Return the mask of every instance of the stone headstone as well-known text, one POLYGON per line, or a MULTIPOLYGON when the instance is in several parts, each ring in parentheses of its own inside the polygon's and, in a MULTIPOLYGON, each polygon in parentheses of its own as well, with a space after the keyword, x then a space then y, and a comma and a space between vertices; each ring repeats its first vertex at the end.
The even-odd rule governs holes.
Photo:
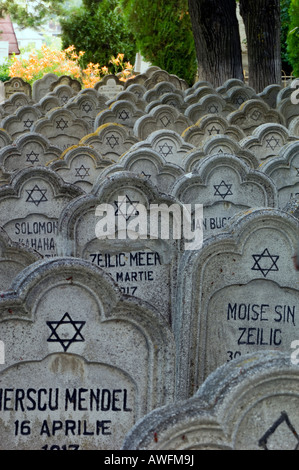
POLYGON ((281 148, 277 157, 270 159, 262 164, 260 167, 261 171, 268 175, 274 182, 277 188, 278 194, 278 206, 282 209, 287 205, 290 200, 299 196, 299 142, 298 141, 287 144, 281 148))
POLYGON ((188 142, 196 147, 203 147, 204 143, 206 139, 213 136, 217 136, 221 134, 226 135, 238 142, 246 136, 238 126, 230 125, 224 116, 216 115, 205 115, 197 121, 197 123, 191 126, 185 130, 182 134, 182 136, 186 142, 188 142))
POLYGON ((184 204, 203 204, 203 232, 204 238, 220 233, 224 231, 230 219, 237 213, 255 207, 276 207, 277 203, 277 193, 276 188, 273 182, 270 178, 264 178, 265 174, 257 170, 251 168, 234 155, 225 155, 213 155, 202 159, 195 165, 193 173, 184 175, 177 179, 172 186, 170 194, 180 201, 184 204))
MULTIPOLYGON (((176 214, 168 213, 169 222, 165 210, 177 201, 158 192, 151 181, 128 172, 120 172, 103 179, 99 178, 90 194, 78 198, 69 204, 62 213, 59 222, 59 254, 65 256, 71 256, 83 258, 102 268, 112 276, 124 293, 142 298, 156 307, 166 319, 170 321, 173 305, 172 301, 176 279, 176 265, 180 252, 181 240, 173 238, 174 224, 176 220, 176 214), (166 232, 154 234, 148 226, 134 227, 141 221, 135 217, 145 213, 141 205, 145 208, 147 218, 150 214, 150 205, 156 205, 161 206, 163 221, 169 228, 169 234, 166 232), (96 228, 105 222, 105 213, 96 214, 97 207, 111 207, 109 214, 113 217, 113 233, 112 238, 103 234, 97 235, 96 228), (124 224, 128 229, 120 230, 124 224), (114 220, 117 225, 114 231, 114 220)), ((160 225, 153 222, 150 226, 159 229, 160 225)))
POLYGON ((290 133, 298 138, 299 136, 299 116, 295 117, 290 121, 288 128, 290 133))
POLYGON ((134 91, 129 91, 129 87, 127 90, 124 90, 119 93, 118 93, 116 97, 112 99, 107 101, 102 94, 103 99, 105 99, 106 107, 106 108, 111 106, 114 102, 118 101, 122 101, 122 100, 131 102, 133 106, 134 106, 141 111, 145 111, 147 104, 147 103, 144 99, 141 93, 133 92, 134 91))
POLYGON ((47 113, 47 115, 41 118, 33 124, 31 130, 34 132, 39 133, 46 137, 54 146, 58 147, 63 151, 72 146, 78 144, 81 139, 89 133, 89 126, 84 120, 79 118, 69 110, 65 108, 60 108, 56 109, 53 109, 47 113))
POLYGON ((65 108, 73 112, 78 118, 82 119, 89 124, 89 132, 94 132, 94 122, 97 114, 106 109, 107 109, 106 100, 104 96, 99 94, 96 90, 92 89, 85 89, 80 91, 74 98, 70 100, 65 104, 65 108))
POLYGON ((11 178, 13 173, 27 167, 44 166, 52 160, 59 158, 61 154, 61 150, 58 147, 54 147, 46 138, 39 134, 32 132, 18 136, 13 144, 7 145, 0 150, 0 168, 4 177, 7 179, 11 178))
POLYGON ((238 156, 238 158, 246 163, 249 167, 254 168, 258 168, 259 165, 259 161, 255 155, 247 149, 243 149, 238 142, 226 135, 220 135, 222 134, 206 138, 205 142, 202 148, 197 148, 191 151, 184 157, 183 164, 186 172, 188 173, 194 169, 198 163, 205 157, 212 155, 219 155, 232 154, 238 156))
POLYGON ((146 113, 136 108, 135 104, 129 101, 125 100, 120 100, 114 102, 109 108, 104 110, 97 114, 94 124, 94 128, 95 130, 102 125, 109 123, 115 123, 123 125, 131 129, 133 129, 135 122, 146 113))
POLYGON ((1 337, 5 339, 5 364, 0 366, 1 388, 1 448, 8 450, 100 450, 119 449, 126 434, 136 421, 157 406, 172 402, 174 391, 174 340, 170 328, 157 311, 140 300, 123 296, 110 277, 90 263, 82 260, 66 258, 38 262, 23 270, 15 279, 11 290, 0 298, 1 323, 1 337))
POLYGON ((109 123, 101 126, 93 133, 87 135, 80 140, 79 144, 85 146, 89 146, 98 151, 103 158, 108 159, 114 162, 118 161, 120 157, 130 149, 132 145, 136 144, 139 140, 134 136, 132 136, 128 127, 114 123, 109 123))
POLYGON ((48 166, 48 168, 54 171, 66 182, 78 186, 86 192, 90 192, 95 182, 104 169, 113 163, 109 160, 105 159, 93 148, 86 146, 74 146, 62 153, 61 157, 51 162, 48 166))
POLYGON ((8 116, 3 119, 1 123, 1 127, 7 131, 12 138, 14 140, 21 135, 25 133, 29 133, 32 129, 35 122, 42 117, 41 112, 34 106, 29 105, 27 106, 23 106, 17 109, 13 114, 8 116))
POLYGON ((100 178, 106 178, 112 176, 114 173, 122 171, 131 172, 146 180, 151 181, 161 193, 169 194, 172 186, 178 178, 184 174, 183 168, 175 164, 167 162, 165 158, 152 149, 148 149, 141 147, 130 151, 123 155, 119 162, 109 166, 101 173, 100 178))
POLYGON ((37 251, 44 256, 56 256, 56 239, 58 231, 58 219, 63 208, 72 199, 84 193, 79 187, 66 184, 56 173, 43 167, 38 168, 26 168, 16 173, 9 184, 0 187, 0 199, 1 225, 7 233, 11 240, 24 245, 37 251))
MULTIPOLYGON (((122 447, 123 451, 146 450, 156 453, 165 449, 175 451, 184 459, 184 464, 192 466, 195 464, 194 457, 198 451, 209 450, 298 450, 299 437, 298 404, 298 390, 299 370, 297 365, 291 363, 290 355, 272 351, 263 353, 251 354, 222 366, 209 376, 193 397, 152 411, 137 423, 127 435, 122 447)), ((175 454, 169 462, 179 456, 175 454)))
POLYGON ((291 96, 289 96, 289 97, 282 100, 277 106, 277 111, 284 117, 287 128, 293 119, 297 117, 299 113, 299 104, 293 102, 291 96))
POLYGON ((5 95, 5 99, 7 99, 13 94, 17 92, 21 92, 24 93, 30 97, 32 96, 32 94, 31 85, 23 80, 22 78, 18 77, 14 77, 3 83, 5 84, 4 85, 5 95))
POLYGON ((50 87, 53 82, 56 82, 58 77, 53 73, 46 73, 42 78, 35 80, 33 84, 32 85, 32 96, 35 101, 38 102, 46 95, 51 91, 50 87))
POLYGON ((181 396, 191 396, 200 384, 215 370, 224 363, 245 354, 258 351, 275 350, 288 352, 292 341, 298 338, 298 286, 297 282, 298 274, 294 266, 293 257, 297 250, 298 240, 298 220, 286 212, 275 209, 251 209, 234 217, 226 232, 209 238, 198 252, 184 253, 178 273, 179 282, 178 287, 177 316, 174 325, 181 339, 179 374, 178 382, 181 389, 181 396), (188 356, 188 366, 184 359, 188 356))
POLYGON ((277 98, 278 95, 281 90, 281 86, 277 84, 272 84, 274 85, 268 85, 262 92, 258 93, 258 97, 262 98, 266 103, 270 107, 275 109, 276 108, 277 98))
POLYGON ((189 118, 194 125, 199 119, 208 114, 220 115, 225 117, 235 110, 234 106, 226 102, 222 96, 214 94, 204 95, 197 103, 189 105, 185 111, 185 115, 189 118))
POLYGON ((52 96, 57 98, 59 102, 61 107, 62 107, 68 103, 73 97, 77 95, 78 91, 75 91, 70 85, 66 84, 61 84, 57 86, 45 96, 52 96))
POLYGON ((167 105, 160 105, 154 107, 150 112, 141 117, 135 122, 133 130, 133 134, 140 140, 145 140, 151 133, 160 129, 163 130, 172 130, 180 134, 188 127, 192 124, 192 121, 182 113, 181 113, 176 109, 171 106, 167 105))
POLYGON ((194 145, 186 142, 177 132, 170 130, 158 130, 153 132, 144 140, 137 143, 133 145, 129 151, 133 151, 136 149, 141 148, 152 149, 160 155, 165 158, 166 161, 181 166, 183 165, 183 159, 187 153, 195 149, 194 145))
POLYGON ((258 158, 261 163, 270 158, 277 156, 281 148, 288 143, 297 140, 295 136, 291 135, 287 128, 280 124, 268 123, 259 126, 253 130, 252 134, 246 138, 243 139, 239 142, 241 147, 250 151, 258 158))
POLYGON ((56 81, 53 81, 50 85, 50 92, 55 90, 56 88, 62 86, 60 85, 65 85, 71 88, 74 92, 74 93, 78 93, 81 89, 81 84, 78 80, 66 75, 65 75, 58 77, 56 81))
POLYGON ((263 100, 257 99, 250 99, 241 105, 238 110, 231 113, 226 117, 229 123, 240 127, 246 135, 250 135, 254 129, 262 124, 269 123, 275 123, 285 125, 285 118, 277 109, 273 109, 268 106, 263 100))
POLYGON ((1 115, 3 118, 12 114, 19 108, 23 106, 35 105, 35 101, 28 96, 28 95, 23 92, 17 92, 13 94, 0 105, 0 111, 1 115))
POLYGON ((94 89, 105 96, 106 96, 107 100, 115 98, 119 92, 121 92, 124 88, 124 83, 120 81, 118 77, 114 75, 108 75, 94 85, 94 89))

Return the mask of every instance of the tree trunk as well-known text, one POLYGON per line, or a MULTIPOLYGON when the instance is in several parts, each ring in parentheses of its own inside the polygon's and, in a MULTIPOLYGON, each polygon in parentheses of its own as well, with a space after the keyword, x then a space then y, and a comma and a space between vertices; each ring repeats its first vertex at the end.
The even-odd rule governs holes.
POLYGON ((249 78, 249 85, 255 89, 257 93, 261 92, 267 86, 273 84, 281 84, 281 57, 280 34, 280 0, 240 0, 240 13, 244 22, 247 39, 249 78))
POLYGON ((221 86, 227 80, 232 78, 243 79, 242 57, 240 40, 239 27, 236 15, 236 4, 235 0, 188 0, 189 6, 189 11, 193 32, 198 64, 199 79, 208 81, 215 87, 221 86))

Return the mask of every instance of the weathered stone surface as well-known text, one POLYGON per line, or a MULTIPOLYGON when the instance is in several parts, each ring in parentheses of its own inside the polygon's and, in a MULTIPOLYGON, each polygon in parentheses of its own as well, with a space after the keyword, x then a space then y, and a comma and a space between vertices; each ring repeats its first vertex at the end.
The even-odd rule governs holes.
POLYGON ((214 155, 201 159, 194 168, 194 172, 184 175, 177 179, 171 189, 170 194, 180 201, 184 204, 203 204, 203 228, 204 238, 224 232, 230 219, 237 213, 253 207, 276 207, 277 203, 277 193, 276 188, 273 182, 270 178, 264 178, 265 174, 257 170, 251 168, 234 155, 224 154, 226 155, 214 155))
POLYGON ((8 99, 12 94, 16 92, 20 92, 24 93, 30 97, 32 96, 32 94, 31 85, 19 77, 13 77, 4 83, 5 99, 8 99))
POLYGON ((93 133, 87 135, 81 139, 79 143, 80 145, 89 146, 95 149, 101 154, 103 158, 108 159, 115 163, 123 154, 130 150, 131 147, 139 141, 135 136, 132 136, 128 127, 114 123, 108 123, 101 126, 93 133))
POLYGON ((34 105, 35 101, 28 96, 28 95, 23 92, 15 92, 7 99, 0 105, 0 113, 2 118, 14 113, 16 110, 22 106, 27 106, 34 105))
POLYGON ((125 100, 120 100, 114 102, 109 108, 104 110, 97 114, 94 124, 94 128, 95 130, 99 127, 105 124, 110 123, 115 123, 123 125, 131 129, 133 129, 135 122, 146 113, 136 108, 135 104, 129 101, 125 100))
POLYGON ((53 146, 45 137, 39 134, 31 132, 18 136, 12 145, 7 145, 0 150, 0 168, 5 179, 10 179, 13 173, 27 167, 44 166, 52 160, 60 157, 62 151, 57 147, 53 146))
POLYGON ((224 365, 211 374, 192 398, 154 410, 137 423, 127 435, 122 450, 168 450, 186 451, 184 463, 191 465, 195 464, 191 460, 190 450, 297 450, 299 441, 298 432, 299 423, 297 410, 299 401, 298 390, 299 371, 298 366, 291 363, 290 355, 272 351, 248 355, 224 365))
POLYGON ((52 73, 46 73, 42 78, 35 80, 33 84, 32 85, 32 96, 35 101, 38 102, 46 95, 51 91, 50 87, 52 83, 57 81, 58 76, 52 73))
POLYGON ((26 267, 42 258, 40 254, 32 249, 27 248, 18 243, 12 242, 2 227, 0 227, 0 290, 1 292, 9 290, 11 284, 19 272, 26 267))
POLYGON ((90 192, 95 182, 104 169, 111 165, 112 161, 102 158, 101 155, 94 149, 87 146, 74 146, 62 153, 61 157, 51 162, 48 166, 48 168, 54 171, 66 182, 78 186, 86 192, 90 192))
POLYGON ((298 238, 298 219, 283 211, 269 208, 267 209, 253 209, 235 216, 226 232, 207 239, 200 252, 184 253, 178 273, 178 297, 175 330, 180 332, 180 358, 188 358, 188 367, 184 360, 179 360, 179 381, 182 397, 191 396, 210 373, 226 362, 241 355, 257 351, 274 350, 289 351, 291 342, 298 337, 298 310, 297 306, 298 292, 297 283, 298 275, 292 259, 297 250, 298 238))
POLYGON ((175 292, 176 278, 176 267, 180 253, 181 239, 173 238, 173 220, 176 216, 169 213, 167 222, 166 211, 163 219, 169 226, 169 234, 152 236, 148 225, 145 234, 143 226, 137 228, 139 213, 143 214, 141 204, 148 210, 151 205, 160 205, 165 204, 167 208, 177 201, 173 198, 160 194, 154 186, 151 181, 128 172, 118 172, 104 179, 99 178, 91 193, 76 199, 66 206, 60 217, 58 229, 59 233, 59 255, 79 257, 90 261, 111 274, 124 293, 142 298, 159 309, 162 315, 170 321, 173 307, 173 296, 175 292), (97 206, 110 205, 117 225, 113 236, 106 235, 96 236, 96 227, 101 221, 103 214, 96 215, 97 206))
POLYGON ((117 94, 123 90, 124 88, 124 83, 120 81, 118 77, 114 75, 106 75, 105 77, 94 85, 94 89, 98 91, 100 93, 106 96, 107 100, 115 98, 117 94))
POLYGON ((50 85, 50 91, 53 91, 58 87, 65 85, 73 89, 74 93, 78 93, 81 89, 81 84, 78 80, 66 75, 65 75, 58 77, 56 81, 53 81, 50 85))
POLYGON ((1 123, 1 127, 5 129, 11 137, 14 140, 21 135, 25 133, 29 133, 33 128, 35 122, 42 117, 42 114, 37 107, 29 105, 27 106, 23 106, 17 109, 13 114, 8 116, 3 119, 1 123))
POLYGON ((35 263, 25 269, 15 278, 11 290, 0 297, 0 317, 1 337, 5 337, 5 350, 6 364, 1 366, 1 415, 0 422, 2 438, 0 448, 10 450, 59 450, 80 450, 119 449, 127 432, 137 420, 156 407, 174 401, 174 340, 170 328, 157 311, 141 300, 123 296, 110 277, 91 263, 82 260, 65 258, 56 259, 35 263))
POLYGON ((292 198, 298 198, 299 192, 299 142, 295 140, 295 142, 287 144, 281 148, 277 157, 270 159, 262 164, 260 167, 261 171, 268 175, 275 183, 278 193, 278 205, 282 210, 292 198))
POLYGON ((79 118, 73 113, 65 108, 60 108, 54 109, 48 112, 46 116, 41 118, 34 123, 31 129, 32 131, 43 135, 54 145, 58 147, 62 150, 65 150, 73 145, 78 144, 81 139, 89 133, 89 126, 84 120, 79 118))
POLYGON ((209 94, 211 95, 206 95, 201 98, 198 103, 192 104, 186 108, 185 115, 194 123, 195 123, 206 114, 213 114, 220 115, 226 117, 236 109, 233 105, 227 103, 221 95, 209 94))
POLYGON ((44 256, 56 256, 56 239, 57 235, 58 219, 63 208, 71 199, 84 193, 79 187, 70 185, 66 183, 54 172, 43 167, 36 168, 27 168, 17 172, 11 180, 10 184, 5 185, 0 188, 0 200, 1 224, 11 239, 16 242, 21 243, 30 248, 33 248, 44 256))

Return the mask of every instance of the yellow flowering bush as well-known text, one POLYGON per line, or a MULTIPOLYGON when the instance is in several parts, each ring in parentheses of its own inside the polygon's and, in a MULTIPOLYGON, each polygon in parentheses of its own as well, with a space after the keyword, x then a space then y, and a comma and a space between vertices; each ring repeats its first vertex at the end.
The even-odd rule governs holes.
MULTIPOLYGON (((44 44, 40 50, 31 52, 27 59, 13 55, 11 66, 9 68, 9 77, 19 77, 31 84, 36 80, 41 78, 48 73, 53 73, 58 76, 67 75, 79 80, 84 88, 91 88, 105 75, 110 72, 107 66, 100 66, 99 64, 89 63, 85 69, 82 69, 79 61, 84 54, 83 50, 77 53, 74 46, 70 46, 66 49, 61 51, 51 49, 44 44)), ((115 58, 113 57, 110 62, 120 68, 119 76, 120 80, 126 80, 133 77, 133 66, 127 62, 123 62, 124 55, 120 54, 115 58)))

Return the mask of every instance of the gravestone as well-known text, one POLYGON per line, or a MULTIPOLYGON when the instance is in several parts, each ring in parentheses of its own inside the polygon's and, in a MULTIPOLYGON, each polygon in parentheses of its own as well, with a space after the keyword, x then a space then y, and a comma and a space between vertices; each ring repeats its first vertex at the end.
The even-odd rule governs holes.
POLYGON ((23 92, 17 92, 13 94, 0 105, 0 111, 2 118, 3 118, 12 114, 19 108, 22 106, 27 106, 34 105, 35 101, 28 96, 28 95, 23 92))
POLYGON ((294 266, 293 257, 297 250, 298 240, 298 219, 281 210, 268 208, 254 208, 236 215, 224 233, 208 238, 203 244, 202 249, 197 252, 183 253, 178 273, 178 292, 176 317, 173 330, 178 332, 180 345, 179 362, 178 366, 179 374, 178 380, 181 397, 191 396, 210 374, 224 363, 245 354, 268 350, 277 350, 288 353, 292 341, 298 338, 298 274, 294 266))
POLYGON ((290 97, 284 99, 280 102, 277 105, 277 111, 281 113, 281 114, 284 118, 285 119, 286 127, 288 127, 293 119, 297 117, 299 113, 299 106, 298 102, 294 103, 291 96, 288 96, 290 97))
POLYGON ((299 116, 295 117, 290 121, 288 128, 290 133, 298 138, 299 136, 299 116))
POLYGON ((102 172, 99 178, 103 179, 108 178, 114 174, 114 173, 123 171, 130 172, 152 182, 161 193, 169 194, 172 186, 178 178, 184 174, 183 168, 175 164, 167 162, 165 158, 152 149, 147 149, 143 147, 132 149, 130 151, 123 155, 119 162, 111 165, 104 170, 102 172))
POLYGON ((226 118, 220 115, 205 115, 196 122, 196 124, 192 125, 181 134, 185 141, 197 147, 203 147, 205 140, 210 137, 220 135, 226 135, 238 142, 242 139, 245 138, 245 134, 243 132, 238 126, 230 125, 226 119, 226 118))
POLYGON ((278 207, 282 209, 287 205, 290 200, 299 196, 299 142, 297 141, 292 143, 287 144, 280 149, 278 156, 265 162, 260 166, 260 170, 269 176, 274 182, 277 188, 278 194, 278 207))
POLYGON ((53 73, 46 73, 42 78, 35 80, 33 84, 32 85, 32 96, 35 101, 35 102, 39 102, 42 98, 50 92, 50 87, 53 82, 56 82, 58 77, 53 73))
POLYGON ((171 106, 167 105, 160 105, 156 106, 148 113, 136 120, 133 130, 133 135, 137 137, 140 140, 144 140, 153 132, 159 130, 172 130, 180 134, 188 127, 192 124, 191 120, 182 113, 181 113, 176 109, 171 106))
POLYGON ((106 76, 94 85, 94 89, 98 91, 99 93, 104 95, 107 99, 107 100, 115 98, 119 92, 123 91, 124 87, 124 84, 117 76, 113 75, 106 75, 106 76))
POLYGON ((145 111, 147 113, 149 113, 155 106, 164 105, 172 106, 173 107, 183 114, 187 108, 187 106, 184 100, 183 96, 179 95, 176 93, 164 93, 159 99, 152 101, 146 106, 145 111))
POLYGON ((54 146, 58 147, 63 151, 72 146, 78 144, 83 137, 89 133, 89 126, 84 120, 79 118, 73 113, 65 108, 60 108, 56 109, 53 109, 47 113, 47 115, 41 118, 33 124, 31 130, 34 132, 39 133, 46 137, 54 146))
POLYGON ((193 92, 188 94, 187 96, 185 93, 185 103, 189 106, 193 104, 197 104, 200 100, 202 98, 207 95, 213 95, 218 96, 218 95, 215 89, 210 86, 200 86, 202 87, 197 87, 193 92))
POLYGON ((249 167, 254 168, 258 168, 259 164, 259 160, 257 158, 253 153, 248 150, 244 149, 240 146, 238 142, 226 135, 221 135, 209 137, 206 139, 204 144, 202 148, 197 148, 193 150, 186 154, 183 161, 183 165, 187 173, 193 171, 197 164, 199 162, 205 157, 212 155, 218 155, 233 154, 237 156, 241 160, 245 162, 249 167))
POLYGON ((225 117, 235 110, 234 106, 226 102, 222 96, 214 94, 204 95, 197 103, 189 105, 185 111, 186 117, 194 124, 201 118, 208 114, 222 115, 221 116, 225 117))
POLYGON ((37 251, 44 256, 50 257, 56 255, 56 239, 58 231, 58 219, 63 208, 72 199, 84 193, 79 187, 70 185, 66 183, 54 172, 43 167, 37 167, 35 168, 26 168, 16 173, 11 180, 10 184, 0 187, 0 199, 1 225, 7 233, 11 240, 22 244, 37 251))
POLYGON ((234 108, 239 108, 243 103, 251 99, 258 99, 258 97, 254 89, 253 88, 243 84, 241 86, 239 85, 232 87, 229 88, 224 95, 222 95, 225 100, 229 103, 234 105, 236 107, 234 108))
POLYGON ((80 140, 79 145, 88 146, 98 151, 103 158, 108 159, 114 162, 118 161, 120 157, 130 149, 130 147, 139 141, 135 136, 132 136, 128 127, 114 123, 109 123, 101 126, 93 133, 87 135, 80 140))
POLYGON ((274 85, 269 85, 265 87, 263 91, 259 93, 258 94, 257 96, 263 99, 266 103, 266 104, 272 108, 276 109, 277 98, 279 93, 281 89, 281 86, 277 84, 272 84, 274 85))
POLYGON ((44 166, 52 160, 60 157, 62 151, 57 147, 53 146, 46 138, 39 134, 32 132, 18 136, 13 144, 7 145, 0 150, 0 167, 4 180, 9 180, 13 174, 15 172, 27 167, 44 166))
POLYGON ((252 134, 246 138, 243 139, 239 142, 242 148, 246 149, 250 151, 258 158, 261 163, 270 158, 277 156, 281 148, 288 143, 292 142, 297 140, 295 136, 292 136, 288 130, 285 126, 278 124, 274 124, 268 123, 259 126, 253 130, 252 134))
POLYGON ((147 104, 147 103, 144 99, 141 93, 133 92, 134 91, 129 91, 129 87, 127 90, 124 90, 117 94, 117 96, 107 101, 103 95, 103 100, 104 98, 106 104, 106 108, 110 107, 114 102, 118 101, 122 101, 122 100, 131 102, 137 109, 144 112, 146 108, 147 104))
POLYGON ((114 123, 123 125, 127 127, 132 130, 136 121, 146 113, 136 108, 135 104, 129 101, 125 100, 120 100, 114 102, 109 108, 104 110, 97 114, 94 124, 94 128, 95 130, 99 127, 105 124, 110 123, 114 123))
POLYGON ((277 193, 276 188, 272 180, 268 177, 264 178, 265 174, 257 170, 251 168, 234 155, 213 155, 202 159, 194 167, 193 173, 184 175, 178 178, 174 183, 169 193, 184 204, 203 204, 203 232, 204 238, 224 232, 230 219, 237 213, 255 207, 276 207, 277 203, 277 193))
POLYGON ((181 166, 183 165, 183 159, 187 153, 195 149, 193 145, 186 142, 177 132, 170 130, 158 130, 153 132, 144 140, 137 143, 132 146, 129 152, 139 148, 152 149, 160 155, 165 158, 166 161, 181 166))
POLYGON ((93 132, 94 128, 94 122, 97 115, 99 113, 103 110, 107 109, 106 101, 106 97, 99 94, 96 90, 92 89, 85 89, 80 91, 74 98, 70 100, 65 104, 65 108, 71 111, 79 118, 83 120, 88 123, 89 127, 89 132, 93 132))
POLYGON ((47 94, 39 100, 39 102, 35 105, 38 109, 43 115, 44 116, 50 111, 55 108, 59 108, 63 106, 61 106, 61 102, 58 97, 50 94, 47 94))
POLYGON ((41 255, 32 249, 27 248, 15 242, 12 242, 2 227, 0 227, 0 292, 7 291, 14 279, 21 270, 33 263, 41 259, 41 255))
POLYGON ((175 200, 159 193, 151 181, 128 172, 118 172, 104 179, 99 178, 90 194, 78 198, 67 205, 61 215, 58 226, 59 236, 59 255, 79 257, 88 260, 108 272, 121 288, 124 293, 138 297, 148 302, 156 307, 167 321, 172 317, 173 299, 176 280, 176 266, 180 253, 181 239, 173 236, 175 230, 174 223, 181 224, 181 220, 176 219, 177 214, 168 212, 168 208, 176 202, 181 209, 181 204, 175 200), (161 221, 156 223, 155 214, 159 215, 157 211, 149 212, 150 207, 156 205, 161 206, 161 216, 165 228, 160 231, 161 221), (108 204, 110 221, 106 229, 106 208, 108 204), (96 228, 104 225, 101 233, 97 235, 96 228), (137 217, 144 215, 145 210, 145 224, 137 217), (102 208, 104 212, 97 213, 98 207, 102 208), (113 232, 110 238, 110 227, 113 232), (153 232, 156 227, 158 232, 153 232), (151 213, 153 218, 149 219, 151 213))
POLYGON ((21 135, 25 133, 29 133, 33 128, 35 122, 43 116, 36 106, 27 105, 29 106, 23 106, 17 109, 13 114, 8 116, 3 119, 1 123, 1 127, 7 131, 12 138, 14 140, 21 135))
POLYGON ((122 447, 123 451, 146 450, 156 453, 167 450, 176 451, 179 455, 172 455, 169 461, 175 463, 175 457, 181 458, 185 465, 194 466, 194 451, 213 450, 299 450, 298 390, 299 370, 297 365, 291 362, 290 355, 272 351, 263 353, 251 354, 222 366, 209 376, 193 397, 152 411, 137 423, 128 433, 122 447))
POLYGON ((22 78, 18 77, 14 77, 4 82, 5 99, 7 99, 13 94, 17 92, 21 92, 24 93, 30 97, 32 96, 32 94, 31 85, 23 80, 22 78))
MULTIPOLYGON (((48 97, 52 96, 57 98, 59 102, 61 107, 62 107, 68 103, 73 97, 77 95, 78 91, 74 90, 70 85, 66 84, 61 84, 56 86, 55 85, 54 89, 47 94, 48 97)), ((55 82, 51 83, 54 84, 55 82)), ((49 87, 52 88, 52 86, 49 87)))
POLYGON ((174 391, 174 345, 173 336, 169 327, 158 312, 140 300, 122 296, 112 279, 101 270, 90 263, 82 260, 66 258, 58 258, 35 263, 21 271, 12 284, 12 290, 5 293, 0 299, 1 320, 0 325, 1 338, 5 338, 5 364, 0 366, 1 450, 100 450, 119 449, 126 434, 136 421, 154 408, 172 402, 174 391))
POLYGON ((58 77, 56 81, 53 81, 50 85, 50 92, 54 91, 56 88, 65 85, 71 88, 75 94, 81 91, 81 84, 78 80, 66 75, 62 76, 58 77))
POLYGON ((86 146, 74 146, 62 153, 61 157, 49 163, 48 168, 54 171, 66 182, 80 187, 83 191, 87 192, 91 191, 93 185, 104 169, 113 163, 109 160, 105 159, 93 148, 86 146))
POLYGON ((285 125, 286 122, 284 117, 277 109, 273 109, 268 106, 264 101, 257 99, 250 99, 241 105, 238 110, 231 113, 226 117, 229 123, 240 127, 246 135, 251 135, 254 129, 262 124, 271 123, 275 123, 285 125))

